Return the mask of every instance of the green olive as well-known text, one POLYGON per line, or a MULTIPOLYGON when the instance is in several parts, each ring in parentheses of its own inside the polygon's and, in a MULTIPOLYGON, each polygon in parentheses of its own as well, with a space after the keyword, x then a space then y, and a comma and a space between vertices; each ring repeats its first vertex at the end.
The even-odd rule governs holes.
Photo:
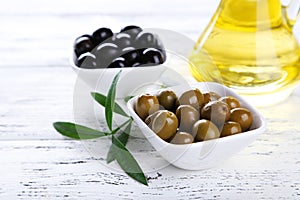
POLYGON ((207 104, 208 102, 218 100, 220 97, 220 95, 214 92, 205 92, 204 94, 203 92, 204 100, 204 104, 207 104))
POLYGON ((234 97, 230 96, 224 96, 226 97, 221 97, 219 100, 223 102, 227 103, 230 109, 230 110, 236 108, 240 107, 240 103, 239 100, 234 97))
POLYGON ((194 136, 197 141, 202 141, 219 138, 220 137, 220 133, 219 130, 215 124, 210 121, 205 119, 200 119, 202 120, 198 120, 193 126, 192 135, 194 136))
POLYGON ((177 132, 172 138, 170 142, 170 143, 175 144, 189 144, 193 143, 194 139, 194 137, 190 134, 186 132, 177 132))
POLYGON ((242 129, 239 123, 231 121, 227 121, 223 126, 221 133, 221 137, 229 136, 232 135, 237 134, 242 132, 242 129))
POLYGON ((150 115, 145 119, 145 123, 152 129, 152 125, 154 118, 163 110, 159 110, 150 115))
POLYGON ((155 116, 153 120, 151 129, 161 138, 165 140, 169 139, 171 137, 176 133, 178 126, 178 120, 176 116, 173 112, 165 110, 162 110, 155 116))
POLYGON ((230 110, 228 105, 222 101, 216 100, 217 101, 212 101, 208 103, 202 108, 201 113, 201 118, 203 118, 211 121, 218 126, 219 126, 225 123, 229 119, 230 115, 230 110))
POLYGON ((176 109, 176 105, 177 97, 175 93, 173 91, 169 90, 164 90, 162 91, 161 91, 156 95, 160 104, 160 105, 164 107, 164 109, 171 111, 174 111, 176 109))
POLYGON ((179 130, 182 131, 190 132, 194 123, 200 118, 200 113, 193 107, 189 105, 182 105, 178 107, 176 111, 176 115, 179 121, 179 130))
POLYGON ((202 106, 204 102, 204 98, 203 95, 200 90, 196 88, 197 89, 190 90, 183 93, 179 98, 177 102, 177 105, 190 105, 195 108, 199 110, 202 106))
POLYGON ((252 123, 252 115, 250 111, 248 109, 244 108, 234 108, 236 109, 232 109, 231 112, 230 119, 228 120, 236 122, 240 124, 243 132, 249 129, 252 123))
POLYGON ((135 111, 142 120, 145 120, 146 118, 146 117, 155 112, 158 110, 159 110, 159 102, 156 96, 151 95, 147 94, 146 94, 138 97, 137 101, 134 106, 135 110, 135 111))

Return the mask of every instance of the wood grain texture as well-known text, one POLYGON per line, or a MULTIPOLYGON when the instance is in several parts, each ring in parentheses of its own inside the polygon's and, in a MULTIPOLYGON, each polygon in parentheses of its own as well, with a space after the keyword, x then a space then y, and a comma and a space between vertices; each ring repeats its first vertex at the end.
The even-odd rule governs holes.
MULTIPOLYGON (((299 160, 290 159, 294 156, 299 158, 298 146, 300 140, 281 143, 269 140, 269 136, 264 136, 245 150, 219 167, 213 169, 195 172, 182 170, 170 166, 157 170, 147 172, 147 176, 151 178, 149 187, 142 186, 126 176, 114 164, 107 166, 104 162, 102 157, 92 157, 86 151, 81 142, 68 140, 34 141, 11 141, 1 142, 1 156, 8 158, 1 161, 1 170, 6 172, 1 177, 1 197, 18 197, 22 199, 57 198, 75 199, 79 198, 104 199, 112 199, 118 197, 131 199, 151 197, 155 198, 174 198, 183 199, 204 197, 208 199, 220 198, 225 199, 243 199, 247 197, 253 199, 268 198, 277 199, 298 199, 300 194, 300 182, 295 175, 299 174, 299 160), (287 150, 284 146, 290 146, 292 150, 287 150)), ((146 165, 153 156, 148 156, 149 152, 142 152, 143 155, 135 154, 142 165, 146 165), (147 156, 147 160, 142 158, 147 156)), ((129 147, 136 148, 138 142, 131 140, 129 147)))
MULTIPOLYGON (((129 140, 128 147, 137 159, 149 179, 149 187, 142 186, 126 176, 115 162, 107 165, 105 160, 110 142, 109 138, 86 141, 69 140, 55 132, 51 125, 55 121, 72 121, 98 128, 105 128, 102 108, 94 102, 90 96, 90 89, 76 77, 69 64, 69 58, 74 38, 81 34, 88 33, 101 26, 110 26, 115 31, 128 24, 136 24, 146 27, 164 28, 181 32, 195 41, 205 27, 219 1, 196 0, 188 1, 175 0, 171 1, 104 1, 100 0, 74 1, 66 0, 62 1, 10 0, 2 4, 0 10, 0 123, 0 199, 143 199, 147 198, 158 199, 300 199, 300 106, 300 86, 296 90, 288 100, 278 105, 259 109, 267 120, 268 128, 254 143, 224 163, 212 169, 199 171, 189 171, 178 169, 168 164, 141 135, 136 126, 129 140)), ((298 21, 295 31, 299 40, 300 32, 298 21)))

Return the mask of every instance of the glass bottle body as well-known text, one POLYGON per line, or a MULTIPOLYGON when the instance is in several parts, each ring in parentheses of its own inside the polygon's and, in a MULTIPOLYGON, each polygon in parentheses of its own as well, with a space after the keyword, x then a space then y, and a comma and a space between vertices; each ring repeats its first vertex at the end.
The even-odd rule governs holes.
POLYGON ((208 27, 206 29, 197 42, 190 56, 190 69, 195 78, 199 81, 210 81, 219 82, 237 90, 241 94, 257 100, 263 105, 264 103, 260 100, 269 101, 265 98, 281 101, 290 94, 300 79, 300 49, 299 45, 282 13, 281 5, 279 0, 222 0, 208 27), (278 95, 280 98, 272 99, 278 95))

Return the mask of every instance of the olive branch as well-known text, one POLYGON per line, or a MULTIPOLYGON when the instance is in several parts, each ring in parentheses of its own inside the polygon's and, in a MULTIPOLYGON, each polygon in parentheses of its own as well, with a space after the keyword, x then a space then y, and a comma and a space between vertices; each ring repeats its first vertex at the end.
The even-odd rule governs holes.
POLYGON ((74 139, 82 140, 87 139, 93 139, 107 136, 111 136, 112 143, 109 150, 107 154, 106 161, 108 164, 115 160, 123 170, 127 174, 132 178, 137 181, 145 185, 149 185, 147 179, 137 161, 126 147, 127 142, 129 138, 130 133, 133 120, 131 116, 130 116, 123 110, 119 104, 115 102, 115 98, 117 85, 121 72, 121 69, 115 76, 112 82, 108 92, 107 96, 99 93, 93 92, 91 94, 94 100, 98 103, 105 108, 105 118, 107 126, 109 130, 106 132, 97 130, 81 125, 69 122, 57 122, 53 123, 53 127, 61 134, 67 137, 74 139), (125 122, 113 130, 112 126, 113 118, 114 113, 121 115, 127 118, 125 122), (115 136, 116 133, 121 133, 117 136, 115 136), (123 130, 123 126, 125 129, 123 130))

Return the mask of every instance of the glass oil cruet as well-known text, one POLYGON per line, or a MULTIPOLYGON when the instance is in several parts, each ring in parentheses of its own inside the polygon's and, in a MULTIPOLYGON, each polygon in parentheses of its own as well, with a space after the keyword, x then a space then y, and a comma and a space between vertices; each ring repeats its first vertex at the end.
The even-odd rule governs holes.
POLYGON ((210 81, 219 82, 232 88, 245 97, 255 105, 260 106, 277 103, 289 96, 300 80, 300 47, 298 42, 293 34, 293 28, 300 11, 300 0, 291 0, 288 5, 283 6, 279 0, 221 0, 218 8, 206 29, 204 31, 193 48, 189 58, 191 74, 199 81, 210 81))

